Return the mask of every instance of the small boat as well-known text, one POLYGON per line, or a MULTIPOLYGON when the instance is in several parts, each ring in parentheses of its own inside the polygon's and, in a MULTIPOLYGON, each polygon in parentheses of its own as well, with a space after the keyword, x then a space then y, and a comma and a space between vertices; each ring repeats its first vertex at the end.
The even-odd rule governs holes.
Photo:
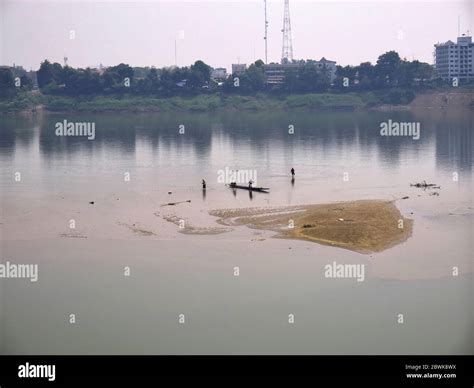
POLYGON ((269 188, 259 187, 253 187, 238 185, 234 185, 230 184, 229 187, 232 188, 244 189, 245 190, 259 192, 268 193, 269 188))

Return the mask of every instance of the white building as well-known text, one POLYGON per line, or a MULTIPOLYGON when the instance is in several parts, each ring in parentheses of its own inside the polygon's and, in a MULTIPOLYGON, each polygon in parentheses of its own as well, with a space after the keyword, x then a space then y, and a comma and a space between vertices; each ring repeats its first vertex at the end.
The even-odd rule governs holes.
MULTIPOLYGON (((272 64, 264 65, 264 69, 266 78, 266 83, 272 85, 282 84, 285 78, 285 73, 290 70, 297 70, 305 66, 305 64, 296 62, 297 63, 272 64)), ((308 64, 315 67, 320 71, 324 73, 325 71, 331 82, 335 79, 336 75, 336 62, 328 60, 324 57, 317 61, 313 61, 308 64)))
POLYGON ((246 69, 247 69, 247 65, 245 64, 232 64, 232 74, 237 75, 244 73, 245 73, 246 69))
POLYGON ((451 41, 435 44, 435 69, 440 77, 445 80, 452 80, 453 78, 457 78, 461 81, 474 80, 474 68, 473 64, 474 54, 474 45, 470 36, 462 36, 457 38, 457 44, 451 41))
POLYGON ((336 61, 327 60, 326 58, 322 57, 321 60, 316 62, 317 67, 320 69, 326 69, 327 72, 330 78, 331 82, 336 78, 336 61))
POLYGON ((227 70, 224 68, 216 68, 211 70, 211 79, 214 80, 225 80, 227 77, 227 70))

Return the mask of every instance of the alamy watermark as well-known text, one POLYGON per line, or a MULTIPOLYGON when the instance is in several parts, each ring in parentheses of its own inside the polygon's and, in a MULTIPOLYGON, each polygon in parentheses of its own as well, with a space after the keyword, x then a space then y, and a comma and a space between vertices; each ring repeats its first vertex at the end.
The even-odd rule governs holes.
POLYGON ((0 263, 0 279, 4 278, 13 279, 19 278, 30 279, 31 282, 36 282, 38 279, 38 264, 16 264, 6 261, 6 263, 0 263))
POLYGON ((226 167, 217 171, 217 182, 225 184, 235 183, 240 184, 248 184, 251 180, 254 185, 257 183, 257 171, 254 169, 245 169, 237 170, 231 169, 228 167, 226 167))
POLYGON ((27 362, 23 365, 19 365, 18 370, 18 378, 44 378, 50 381, 55 381, 56 374, 55 365, 40 365, 30 364, 27 362))
POLYGON ((324 266, 325 272, 324 277, 328 278, 356 279, 358 283, 359 282, 363 282, 365 279, 365 264, 337 264, 335 261, 331 263, 324 266))
POLYGON ((55 132, 56 136, 87 136, 87 140, 95 140, 95 122, 68 122, 66 119, 61 122, 57 122, 55 125, 55 132))
POLYGON ((380 125, 380 136, 400 136, 411 137, 415 140, 420 139, 420 122, 395 122, 390 119, 389 118, 388 122, 382 122, 380 125))

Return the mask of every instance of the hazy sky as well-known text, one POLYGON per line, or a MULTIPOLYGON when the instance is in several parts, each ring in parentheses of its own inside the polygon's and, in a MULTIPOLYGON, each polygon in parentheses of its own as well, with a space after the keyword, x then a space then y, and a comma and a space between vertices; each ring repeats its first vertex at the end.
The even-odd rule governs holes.
MULTIPOLYGON (((19 64, 28 69, 37 69, 43 59, 63 63, 63 58, 67 55, 69 65, 76 67, 96 66, 101 63, 107 66, 122 62, 137 66, 169 66, 175 64, 175 38, 182 38, 177 41, 178 66, 189 65, 199 58, 212 66, 229 68, 232 63, 249 63, 264 57, 264 0, 216 1, 158 1, 48 1, 0 0, 0 64, 5 65, 19 64)), ((451 1, 344 1, 290 0, 294 55, 296 59, 319 59, 323 56, 344 65, 376 60, 377 56, 389 50, 397 50, 402 57, 433 63, 433 43, 456 39, 460 17, 461 33, 473 30, 473 0, 451 1)), ((269 40, 269 61, 280 61, 282 44, 283 0, 268 0, 269 40)))

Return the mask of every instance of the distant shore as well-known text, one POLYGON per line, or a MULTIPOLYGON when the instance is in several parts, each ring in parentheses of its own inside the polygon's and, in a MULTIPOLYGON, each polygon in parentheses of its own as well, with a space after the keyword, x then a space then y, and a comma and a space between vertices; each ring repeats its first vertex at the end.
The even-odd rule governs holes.
POLYGON ((263 94, 258 94, 254 96, 211 94, 205 94, 192 97, 174 97, 164 98, 129 95, 114 96, 72 97, 45 95, 38 93, 30 93, 19 95, 9 100, 0 100, 0 113, 30 115, 38 113, 52 114, 57 113, 136 113, 177 111, 192 112, 225 111, 261 111, 284 110, 326 110, 330 111, 379 110, 383 111, 398 110, 409 110, 415 108, 447 108, 451 107, 468 108, 474 109, 474 91, 470 89, 444 89, 420 92, 408 102, 402 103, 386 103, 388 96, 392 91, 388 90, 384 94, 374 92, 354 93, 332 93, 285 95, 279 96, 263 94))

